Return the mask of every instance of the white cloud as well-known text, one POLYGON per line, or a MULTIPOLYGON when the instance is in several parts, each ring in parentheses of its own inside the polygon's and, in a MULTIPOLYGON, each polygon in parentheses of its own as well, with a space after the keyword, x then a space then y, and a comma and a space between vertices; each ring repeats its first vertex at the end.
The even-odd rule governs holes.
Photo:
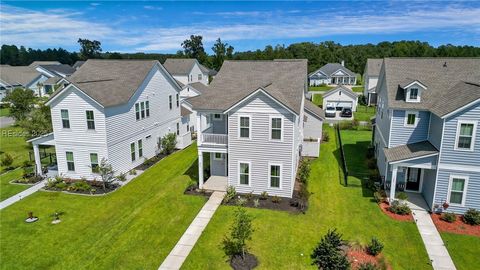
POLYGON ((149 5, 147 5, 143 6, 144 9, 151 10, 155 10, 159 11, 164 9, 162 7, 158 7, 149 5))

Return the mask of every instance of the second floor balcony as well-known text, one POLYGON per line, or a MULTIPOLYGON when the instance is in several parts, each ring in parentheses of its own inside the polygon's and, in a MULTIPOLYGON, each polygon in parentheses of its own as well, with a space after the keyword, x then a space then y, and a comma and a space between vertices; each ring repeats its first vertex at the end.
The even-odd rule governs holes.
POLYGON ((213 147, 217 147, 226 148, 228 144, 227 124, 228 122, 224 114, 218 114, 210 113, 212 114, 202 113, 197 115, 197 124, 200 126, 196 129, 199 130, 198 146, 213 147))

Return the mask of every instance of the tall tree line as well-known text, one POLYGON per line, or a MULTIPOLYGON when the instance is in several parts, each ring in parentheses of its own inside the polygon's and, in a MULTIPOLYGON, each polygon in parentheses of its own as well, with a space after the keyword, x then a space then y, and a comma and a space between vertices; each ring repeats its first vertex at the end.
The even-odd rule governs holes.
POLYGON ((16 45, 2 45, 0 52, 0 64, 21 65, 27 65, 36 60, 54 60, 67 64, 72 64, 78 60, 92 58, 117 59, 156 59, 163 63, 166 58, 187 57, 195 58, 208 67, 218 70, 225 59, 244 60, 300 59, 309 59, 309 71, 312 71, 327 63, 345 61, 346 66, 354 72, 363 73, 367 58, 400 57, 480 57, 480 47, 468 46, 442 45, 435 48, 426 42, 414 41, 381 42, 377 44, 343 45, 330 41, 326 41, 318 43, 308 42, 295 43, 288 46, 280 45, 273 46, 269 45, 262 50, 235 52, 232 46, 224 42, 219 38, 212 47, 213 55, 208 55, 204 48, 202 36, 192 36, 181 44, 184 49, 174 54, 148 53, 133 53, 101 52, 100 42, 79 39, 80 53, 68 51, 62 48, 41 50, 14 46, 16 45))

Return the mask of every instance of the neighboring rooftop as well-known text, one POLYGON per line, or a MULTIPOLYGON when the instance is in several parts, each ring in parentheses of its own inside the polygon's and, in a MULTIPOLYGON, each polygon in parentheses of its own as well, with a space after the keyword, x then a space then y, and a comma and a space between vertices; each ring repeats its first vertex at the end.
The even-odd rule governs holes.
POLYGON ((261 88, 283 104, 298 114, 300 114, 302 98, 306 87, 307 65, 307 60, 299 60, 248 61, 234 61, 228 60, 224 62, 216 77, 208 87, 205 87, 207 91, 202 95, 190 98, 189 101, 195 110, 219 110, 223 111, 229 108, 255 91, 261 88))
POLYGON ((56 76, 49 78, 45 81, 42 83, 45 85, 55 85, 63 78, 56 76))
POLYGON ((168 58, 163 65, 171 75, 188 75, 192 69, 194 64, 197 63, 202 71, 203 72, 213 76, 217 73, 216 72, 200 64, 196 59, 184 58, 168 58))
POLYGON ((353 97, 358 97, 358 94, 354 92, 349 88, 346 87, 342 85, 340 85, 336 87, 335 88, 328 91, 323 94, 323 98, 324 98, 338 91, 343 91, 353 97))
POLYGON ((32 67, 36 67, 42 65, 61 65, 61 63, 57 61, 35 61, 33 62, 28 66, 32 67))
POLYGON ((191 83, 187 85, 192 87, 190 88, 193 88, 203 94, 204 93, 207 91, 208 91, 208 86, 207 86, 200 82, 194 82, 196 83, 191 83))
POLYGON ((367 60, 367 75, 371 77, 373 76, 378 77, 380 72, 381 67, 383 62, 383 59, 379 58, 370 58, 368 59, 367 60))
POLYGON ((3 64, 0 68, 0 79, 4 82, 12 86, 26 86, 30 83, 35 79, 40 76, 40 73, 35 70, 35 68, 28 66, 4 66, 3 64))
POLYGON ((388 104, 390 108, 409 109, 430 110, 439 116, 442 116, 480 98, 479 83, 480 85, 480 58, 385 58, 384 61, 386 80, 386 85, 388 93, 388 104), (407 103, 405 100, 405 91, 400 87, 408 81, 418 80, 428 88, 421 94, 421 102, 415 103, 407 103))
POLYGON ((309 76, 312 75, 316 74, 319 71, 323 72, 325 75, 330 76, 334 73, 340 69, 350 76, 356 76, 356 74, 350 70, 339 63, 327 63, 319 69, 309 74, 309 76))
POLYGON ((428 141, 421 141, 423 142, 412 143, 414 144, 401 145, 396 147, 390 148, 385 148, 384 150, 386 158, 388 162, 400 161, 415 158, 437 154, 439 153, 437 149, 428 141))
POLYGON ((323 119, 325 119, 325 114, 324 110, 309 100, 307 99, 305 99, 304 108, 313 114, 314 114, 320 118, 323 119))
POLYGON ((75 72, 77 70, 76 69, 70 66, 65 64, 45 65, 44 66, 43 64, 36 67, 40 67, 54 74, 54 75, 62 77, 69 76, 75 72))
POLYGON ((78 60, 80 61, 76 61, 72 67, 75 69, 77 69, 81 67, 86 61, 78 60))
MULTIPOLYGON (((67 80, 80 89, 86 94, 105 107, 120 105, 128 102, 145 79, 152 68, 159 61, 153 60, 88 60, 67 80)), ((62 91, 57 91, 50 97, 52 98, 62 91)))

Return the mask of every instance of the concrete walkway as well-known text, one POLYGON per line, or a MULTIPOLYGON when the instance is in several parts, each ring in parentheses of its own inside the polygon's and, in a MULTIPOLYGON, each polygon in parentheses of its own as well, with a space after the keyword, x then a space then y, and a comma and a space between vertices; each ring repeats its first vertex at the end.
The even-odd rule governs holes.
POLYGON ((426 210, 427 206, 423 198, 420 194, 409 193, 408 205, 412 209, 412 213, 416 224, 426 248, 427 253, 431 261, 433 269, 438 270, 455 270, 456 268, 444 244, 442 239, 433 222, 430 215, 426 210))
POLYGON ((216 210, 222 201, 225 194, 225 192, 215 191, 210 197, 207 202, 200 211, 172 250, 163 262, 159 268, 160 270, 167 269, 171 270, 175 269, 176 270, 180 269, 183 263, 187 257, 214 214, 216 210))
POLYGON ((44 180, 36 184, 29 188, 19 193, 15 194, 15 195, 0 202, 0 210, 9 206, 14 203, 15 203, 28 196, 34 193, 43 187, 44 187, 47 180, 44 180))

